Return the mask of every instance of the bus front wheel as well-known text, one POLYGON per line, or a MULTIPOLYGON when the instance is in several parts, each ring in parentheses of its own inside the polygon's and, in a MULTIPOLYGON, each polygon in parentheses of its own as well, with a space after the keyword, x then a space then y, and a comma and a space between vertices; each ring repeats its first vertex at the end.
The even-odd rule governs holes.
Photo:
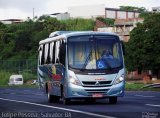
POLYGON ((70 99, 69 98, 65 98, 65 93, 63 89, 63 86, 61 90, 63 91, 61 91, 62 101, 64 105, 69 105, 70 103, 70 99))
POLYGON ((65 105, 69 105, 70 103, 70 99, 68 98, 63 98, 63 104, 65 105))

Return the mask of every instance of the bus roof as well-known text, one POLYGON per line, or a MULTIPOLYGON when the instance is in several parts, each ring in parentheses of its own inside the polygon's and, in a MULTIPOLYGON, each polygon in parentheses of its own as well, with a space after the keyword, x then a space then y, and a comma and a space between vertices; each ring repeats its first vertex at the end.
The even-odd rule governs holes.
POLYGON ((105 32, 91 31, 55 31, 57 32, 52 32, 49 36, 49 37, 45 39, 40 41, 39 44, 40 45, 46 43, 53 42, 51 41, 59 40, 69 37, 73 36, 86 35, 110 35, 119 36, 117 34, 113 33, 105 32))

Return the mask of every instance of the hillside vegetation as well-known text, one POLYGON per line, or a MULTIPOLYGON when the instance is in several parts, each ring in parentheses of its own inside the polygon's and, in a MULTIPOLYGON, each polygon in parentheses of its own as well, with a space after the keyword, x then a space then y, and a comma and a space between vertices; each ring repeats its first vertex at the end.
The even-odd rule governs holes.
POLYGON ((48 37, 51 32, 63 30, 61 31, 73 31, 78 30, 76 31, 92 30, 94 29, 95 21, 94 21, 90 19, 79 19, 81 18, 76 19, 72 19, 61 21, 57 20, 56 18, 52 18, 48 16, 42 16, 37 19, 38 20, 32 21, 34 20, 29 19, 26 21, 21 23, 11 24, 2 24, 0 21, 0 85, 6 85, 8 84, 10 75, 15 74, 22 74, 24 78, 24 82, 27 83, 32 80, 36 79, 37 58, 38 54, 38 47, 39 41, 44 39, 48 37))
POLYGON ((26 21, 22 23, 14 24, 9 24, 7 25, 0 23, 0 60, 4 60, 23 59, 33 59, 37 58, 37 54, 38 44, 39 41, 44 39, 48 37, 51 32, 62 30, 65 31, 72 30, 70 31, 76 30, 80 31, 89 30, 93 30, 94 28, 95 21, 88 19, 71 19, 63 21, 59 21, 55 18, 52 18, 48 16, 41 16, 41 17, 36 20, 37 21, 33 21, 29 19, 26 21))

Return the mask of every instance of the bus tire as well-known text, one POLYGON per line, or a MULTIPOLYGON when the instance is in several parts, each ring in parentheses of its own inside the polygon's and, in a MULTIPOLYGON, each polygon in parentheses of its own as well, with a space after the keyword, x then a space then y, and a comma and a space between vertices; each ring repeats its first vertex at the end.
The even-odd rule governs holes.
POLYGON ((70 99, 68 98, 63 98, 63 104, 65 105, 69 105, 70 103, 70 99))
POLYGON ((60 98, 58 97, 60 96, 51 95, 48 91, 47 95, 49 104, 50 103, 54 103, 58 102, 60 98))
POLYGON ((112 104, 116 104, 117 102, 117 97, 109 97, 109 103, 112 104))
POLYGON ((70 103, 70 99, 69 98, 65 98, 65 94, 62 86, 62 101, 64 105, 69 105, 70 103))

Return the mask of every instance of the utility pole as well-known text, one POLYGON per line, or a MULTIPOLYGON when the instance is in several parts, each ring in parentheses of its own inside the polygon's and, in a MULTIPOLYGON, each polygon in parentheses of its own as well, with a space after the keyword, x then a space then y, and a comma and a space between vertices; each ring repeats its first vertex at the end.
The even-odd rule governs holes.
POLYGON ((35 17, 34 14, 34 7, 33 9, 33 21, 35 17))

